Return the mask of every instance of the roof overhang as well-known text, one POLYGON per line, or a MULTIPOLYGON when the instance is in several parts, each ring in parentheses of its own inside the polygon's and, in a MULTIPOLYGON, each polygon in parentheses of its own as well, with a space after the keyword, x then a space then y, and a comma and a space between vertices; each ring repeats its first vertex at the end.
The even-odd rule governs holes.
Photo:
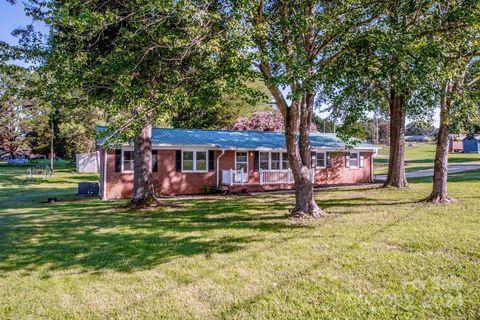
MULTIPOLYGON (((196 145, 167 144, 151 144, 154 149, 164 150, 187 149, 199 149, 214 150, 237 151, 250 151, 269 152, 274 151, 281 152, 285 152, 288 150, 284 148, 269 148, 265 147, 247 148, 223 147, 214 144, 196 145)), ((348 148, 343 147, 323 146, 314 146, 310 148, 313 151, 327 151, 338 152, 351 150, 360 151, 373 151, 375 152, 381 149, 381 147, 375 146, 363 146, 348 148)), ((120 146, 123 148, 129 148, 133 147, 133 143, 124 143, 120 146)), ((103 143, 97 143, 97 146, 103 146, 103 143)))

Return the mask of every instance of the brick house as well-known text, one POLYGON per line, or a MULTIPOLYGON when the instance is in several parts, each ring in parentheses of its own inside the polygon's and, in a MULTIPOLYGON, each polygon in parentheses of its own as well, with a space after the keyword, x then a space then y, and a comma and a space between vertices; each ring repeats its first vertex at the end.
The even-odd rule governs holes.
MULTIPOLYGON (((232 193, 290 189, 294 188, 293 177, 290 171, 286 153, 284 132, 209 130, 154 128, 152 132, 153 151, 152 172, 155 190, 158 195, 181 195, 206 193, 210 190, 226 189, 232 193)), ((373 155, 379 149, 376 145, 361 143, 350 149, 346 149, 344 143, 333 134, 321 133, 310 133, 312 157, 312 178, 316 186, 367 183, 373 181, 373 155)), ((97 144, 100 154, 100 179, 101 195, 104 200, 130 197, 133 189, 133 144, 125 143, 117 150, 103 149, 103 140, 98 140, 97 144)), ((101 132, 106 127, 98 127, 101 132)))

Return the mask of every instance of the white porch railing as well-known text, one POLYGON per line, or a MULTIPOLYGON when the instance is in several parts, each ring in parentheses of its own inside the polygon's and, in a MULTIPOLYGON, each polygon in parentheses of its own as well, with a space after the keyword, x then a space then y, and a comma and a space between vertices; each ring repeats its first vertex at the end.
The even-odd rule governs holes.
MULTIPOLYGON (((264 170, 260 169, 259 172, 260 180, 260 184, 294 184, 294 178, 292 173, 290 169, 284 170, 264 170)), ((232 169, 228 170, 222 170, 222 185, 242 185, 247 182, 248 178, 248 174, 240 170, 235 170, 232 169)), ((315 170, 312 168, 311 175, 312 182, 314 182, 314 178, 315 170)))
POLYGON ((278 184, 285 183, 287 184, 294 183, 294 179, 291 170, 264 170, 260 169, 259 171, 260 175, 260 184, 278 184))
MULTIPOLYGON (((293 184, 294 182, 294 178, 292 173, 290 169, 284 170, 264 170, 260 169, 259 171, 260 175, 260 184, 293 184)), ((315 170, 313 169, 312 168, 311 175, 312 182, 314 182, 314 178, 315 170)))
POLYGON ((247 180, 248 176, 247 173, 243 172, 243 170, 235 170, 231 169, 229 170, 222 170, 222 184, 225 185, 243 184, 248 181, 247 180))

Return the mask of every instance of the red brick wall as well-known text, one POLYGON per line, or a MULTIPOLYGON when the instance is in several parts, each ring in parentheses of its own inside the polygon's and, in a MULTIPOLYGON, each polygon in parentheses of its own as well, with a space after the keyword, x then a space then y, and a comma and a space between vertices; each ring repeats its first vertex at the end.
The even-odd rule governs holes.
POLYGON ((209 186, 216 187, 216 176, 215 171, 203 172, 192 172, 184 173, 175 171, 175 150, 158 150, 158 172, 153 172, 152 174, 156 193, 162 195, 189 194, 205 193, 205 186, 209 186))
POLYGON ((342 184, 351 184, 371 182, 371 169, 372 153, 364 153, 364 168, 347 168, 345 165, 345 153, 340 152, 330 158, 332 164, 330 168, 317 168, 315 175, 315 186, 342 184))
MULTIPOLYGON (((158 150, 158 172, 152 172, 156 192, 161 195, 205 194, 205 185, 216 187, 216 175, 217 159, 222 151, 215 151, 214 171, 204 172, 192 172, 184 173, 175 171, 175 150, 158 150)), ((332 168, 316 169, 315 186, 337 184, 350 184, 371 182, 371 153, 365 153, 365 167, 357 169, 345 168, 345 158, 344 153, 338 153, 337 157, 332 157, 332 168)), ((127 198, 131 196, 133 185, 133 173, 115 173, 115 150, 109 150, 107 157, 107 199, 127 198)), ((248 151, 249 166, 248 181, 243 185, 231 186, 230 192, 258 192, 267 190, 291 189, 295 186, 286 184, 264 185, 259 185, 259 173, 254 171, 254 151, 248 151)), ((225 151, 219 161, 221 184, 221 170, 235 169, 235 151, 225 151)), ((103 149, 100 154, 101 164, 101 188, 103 188, 103 149)))

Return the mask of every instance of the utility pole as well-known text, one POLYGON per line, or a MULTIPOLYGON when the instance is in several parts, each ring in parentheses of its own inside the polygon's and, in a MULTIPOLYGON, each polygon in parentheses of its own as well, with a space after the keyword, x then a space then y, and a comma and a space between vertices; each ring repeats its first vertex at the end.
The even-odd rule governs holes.
POLYGON ((51 132, 50 149, 50 169, 53 176, 53 169, 54 151, 54 127, 53 114, 52 112, 51 121, 51 132))

